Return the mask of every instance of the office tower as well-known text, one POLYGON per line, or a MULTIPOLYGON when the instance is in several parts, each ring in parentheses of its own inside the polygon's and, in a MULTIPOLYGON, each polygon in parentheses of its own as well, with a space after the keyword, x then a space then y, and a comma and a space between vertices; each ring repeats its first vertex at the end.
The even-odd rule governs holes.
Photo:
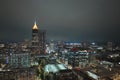
POLYGON ((39 30, 39 43, 40 49, 40 53, 45 54, 45 53, 46 49, 45 51, 46 47, 46 31, 44 30, 39 30))
POLYGON ((107 42, 107 50, 108 50, 112 51, 113 49, 113 43, 111 42, 107 42))
POLYGON ((32 29, 32 50, 33 52, 31 53, 36 54, 44 54, 45 53, 45 49, 46 37, 46 31, 44 30, 39 30, 37 25, 35 21, 33 28, 32 29))

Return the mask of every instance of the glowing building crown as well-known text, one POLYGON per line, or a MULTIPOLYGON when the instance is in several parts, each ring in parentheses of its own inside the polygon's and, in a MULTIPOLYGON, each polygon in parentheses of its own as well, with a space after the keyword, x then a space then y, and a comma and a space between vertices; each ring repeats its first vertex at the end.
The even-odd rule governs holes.
POLYGON ((34 23, 33 29, 38 29, 38 27, 36 23, 36 20, 34 23))

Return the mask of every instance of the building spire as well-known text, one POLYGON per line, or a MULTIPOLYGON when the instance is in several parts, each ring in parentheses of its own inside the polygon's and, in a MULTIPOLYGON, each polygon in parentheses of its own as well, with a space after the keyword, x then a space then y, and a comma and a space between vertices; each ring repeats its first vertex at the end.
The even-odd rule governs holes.
POLYGON ((36 23, 36 20, 34 23, 33 29, 38 29, 38 27, 36 23))

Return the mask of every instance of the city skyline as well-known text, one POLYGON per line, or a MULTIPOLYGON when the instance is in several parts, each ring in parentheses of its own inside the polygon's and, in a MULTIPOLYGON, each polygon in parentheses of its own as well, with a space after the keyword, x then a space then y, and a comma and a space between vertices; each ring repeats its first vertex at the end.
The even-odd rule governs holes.
POLYGON ((47 39, 58 40, 62 40, 81 41, 90 41, 95 40, 102 41, 106 40, 111 41, 119 41, 120 39, 119 31, 120 27, 120 11, 119 7, 120 7, 119 3, 120 1, 116 0, 90 0, 84 0, 86 1, 80 0, 61 0, 57 1, 53 0, 49 1, 48 0, 44 1, 40 0, 34 0, 26 1, 22 0, 18 1, 14 0, 13 1, 5 0, 4 1, 0 1, 0 40, 5 40, 20 41, 26 39, 31 39, 32 30, 31 30, 34 24, 35 19, 37 23, 39 29, 45 29, 47 32, 47 39))

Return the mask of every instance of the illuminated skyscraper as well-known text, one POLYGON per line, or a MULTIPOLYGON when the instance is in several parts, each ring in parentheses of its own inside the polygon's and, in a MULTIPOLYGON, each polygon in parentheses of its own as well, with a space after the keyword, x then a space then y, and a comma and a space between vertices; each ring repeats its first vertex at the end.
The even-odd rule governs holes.
POLYGON ((37 25, 35 21, 33 28, 32 29, 32 46, 33 54, 44 54, 45 53, 45 49, 46 37, 46 31, 44 30, 39 30, 37 25))

